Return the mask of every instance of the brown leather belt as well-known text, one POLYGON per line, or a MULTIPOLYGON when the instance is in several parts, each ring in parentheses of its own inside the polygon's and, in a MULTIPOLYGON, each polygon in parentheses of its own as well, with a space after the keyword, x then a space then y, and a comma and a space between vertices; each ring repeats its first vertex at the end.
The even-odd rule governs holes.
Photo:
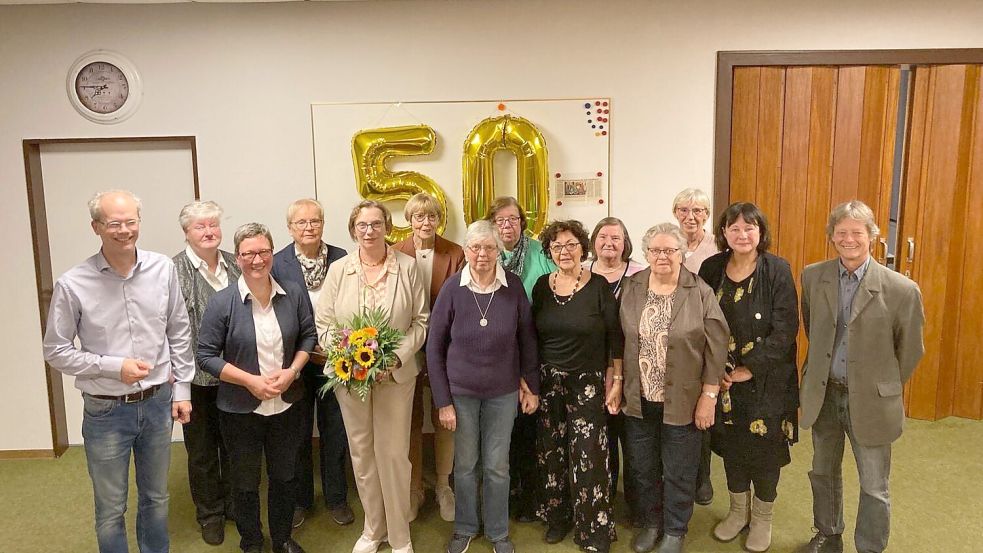
POLYGON ((828 381, 828 388, 841 392, 846 393, 848 392, 848 385, 838 380, 830 379, 828 381))
POLYGON ((153 397, 161 386, 158 384, 144 390, 120 396, 100 395, 89 394, 94 398, 106 400, 117 400, 127 404, 132 403, 137 403, 153 397))

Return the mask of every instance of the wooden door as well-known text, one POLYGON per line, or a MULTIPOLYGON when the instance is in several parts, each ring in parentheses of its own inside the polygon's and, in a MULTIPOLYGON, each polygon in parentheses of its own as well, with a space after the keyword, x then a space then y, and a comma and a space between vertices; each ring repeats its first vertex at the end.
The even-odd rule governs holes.
MULTIPOLYGON (((751 201, 760 206, 768 218, 773 236, 772 251, 788 260, 797 279, 805 265, 830 258, 835 254, 825 235, 828 214, 835 205, 850 199, 861 199, 874 210, 880 227, 886 232, 889 218, 900 70, 897 66, 813 67, 740 67, 734 69, 730 185, 730 201, 751 201)), ((800 361, 805 358, 804 330, 800 329, 800 361)), ((875 249, 875 257, 883 264, 885 247, 875 249)))
POLYGON ((952 415, 976 419, 983 418, 983 363, 977 355, 979 342, 983 334, 983 296, 979 293, 983 278, 983 163, 983 97, 981 93, 981 65, 947 65, 915 68, 902 212, 899 229, 899 270, 917 281, 923 294, 926 316, 925 342, 926 354, 906 389, 905 398, 909 415, 916 418, 935 419, 952 415))

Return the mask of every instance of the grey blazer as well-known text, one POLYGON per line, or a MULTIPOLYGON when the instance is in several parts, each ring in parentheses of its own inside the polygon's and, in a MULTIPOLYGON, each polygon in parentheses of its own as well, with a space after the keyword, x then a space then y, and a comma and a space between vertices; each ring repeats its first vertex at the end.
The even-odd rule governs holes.
MULTIPOLYGON (((854 298, 851 317, 848 323, 849 347, 847 364, 850 422, 858 443, 865 446, 889 445, 901 435, 904 417, 902 396, 904 383, 909 379, 924 353, 923 334, 924 314, 920 290, 914 282, 872 260, 854 298)), ((800 387, 801 425, 807 429, 814 424, 823 405, 830 371, 837 316, 839 288, 838 258, 806 266, 802 274, 802 314, 809 345, 800 387)))
MULTIPOLYGON (((664 420, 666 424, 681 426, 693 423, 696 406, 704 384, 718 385, 723 374, 727 356, 726 350, 729 337, 729 328, 712 289, 687 269, 681 266, 670 322, 667 357, 664 420)), ((641 317, 646 301, 651 267, 630 276, 625 283, 621 297, 620 318, 625 337, 624 371, 625 415, 641 418, 641 388, 639 362, 639 330, 641 317)))

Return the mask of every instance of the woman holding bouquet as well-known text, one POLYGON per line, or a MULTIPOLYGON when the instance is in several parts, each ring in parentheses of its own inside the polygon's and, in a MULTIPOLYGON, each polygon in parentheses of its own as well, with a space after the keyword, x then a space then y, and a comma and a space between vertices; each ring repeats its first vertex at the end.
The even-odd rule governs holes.
POLYGON ((405 334, 395 353, 395 363, 377 374, 374 386, 364 399, 342 387, 335 390, 346 428, 356 481, 365 516, 362 534, 354 545, 353 553, 375 553, 383 541, 388 541, 395 553, 413 553, 409 530, 410 488, 409 436, 413 396, 419 369, 415 355, 424 343, 429 312, 425 284, 419 276, 414 259, 388 246, 384 238, 393 229, 391 214, 385 206, 375 201, 362 201, 352 210, 348 224, 349 233, 357 245, 357 249, 329 267, 327 277, 316 307, 316 320, 322 347, 329 349, 332 331, 358 315, 378 308, 387 313, 389 326, 405 334))
POLYGON ((504 246, 496 228, 489 221, 475 221, 467 229, 465 254, 468 264, 446 282, 434 306, 427 346, 427 357, 432 391, 441 426, 455 433, 454 471, 457 496, 454 533, 446 553, 464 553, 482 525, 495 553, 513 553, 514 547, 509 538, 508 510, 510 438, 519 403, 524 413, 533 414, 538 406, 539 381, 535 330, 529 304, 520 279, 497 263, 498 254, 504 246), (483 517, 479 517, 479 479, 482 483, 481 492, 483 517))
POLYGON ((303 380, 298 377, 316 342, 313 314, 304 290, 292 282, 279 283, 270 276, 273 254, 272 236, 264 225, 250 223, 238 228, 234 237, 236 259, 242 273, 238 280, 212 296, 204 313, 198 335, 197 361, 199 366, 220 380, 217 398, 221 433, 229 454, 237 528, 241 536, 240 547, 245 553, 260 553, 263 549, 259 497, 262 458, 265 453, 269 481, 268 500, 268 521, 274 553, 303 553, 303 549, 291 538, 292 522, 297 487, 296 468, 297 453, 304 435, 305 393, 303 380))

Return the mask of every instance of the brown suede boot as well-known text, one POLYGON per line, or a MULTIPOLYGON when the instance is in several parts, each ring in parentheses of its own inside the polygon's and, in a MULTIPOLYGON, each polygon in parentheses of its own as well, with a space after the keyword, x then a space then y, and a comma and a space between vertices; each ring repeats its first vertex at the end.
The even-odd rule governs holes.
POLYGON ((726 517, 719 523, 715 527, 713 532, 716 539, 726 542, 733 541, 748 524, 750 520, 750 507, 751 491, 741 493, 729 493, 730 501, 730 509, 726 517))
POLYGON ((752 500, 750 522, 750 529, 745 544, 745 550, 753 552, 760 553, 768 550, 771 544, 772 523, 774 502, 764 502, 755 497, 752 500))

